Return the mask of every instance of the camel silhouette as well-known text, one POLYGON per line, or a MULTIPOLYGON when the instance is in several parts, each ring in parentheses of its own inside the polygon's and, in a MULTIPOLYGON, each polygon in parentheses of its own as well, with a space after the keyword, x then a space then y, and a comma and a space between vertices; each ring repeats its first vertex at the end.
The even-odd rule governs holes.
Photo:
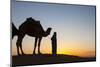
POLYGON ((49 27, 45 32, 41 24, 40 25, 40 21, 37 21, 31 17, 30 17, 28 18, 27 18, 25 22, 19 26, 19 29, 17 34, 18 36, 17 43, 16 41, 18 55, 20 55, 19 51, 19 47, 20 48, 23 55, 24 53, 22 49, 22 41, 24 37, 26 34, 30 36, 35 37, 35 41, 34 46, 33 54, 35 54, 37 43, 38 45, 38 54, 41 54, 40 49, 40 44, 43 36, 44 37, 45 37, 49 35, 51 31, 52 28, 49 27))

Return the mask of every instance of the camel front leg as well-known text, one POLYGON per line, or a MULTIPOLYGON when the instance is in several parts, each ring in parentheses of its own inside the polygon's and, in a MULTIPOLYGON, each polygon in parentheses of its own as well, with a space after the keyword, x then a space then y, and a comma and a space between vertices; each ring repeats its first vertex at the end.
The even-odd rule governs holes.
POLYGON ((38 38, 36 36, 34 46, 33 54, 35 54, 36 47, 38 38))
POLYGON ((40 50, 40 46, 42 38, 43 37, 39 38, 38 47, 38 54, 41 54, 40 50))

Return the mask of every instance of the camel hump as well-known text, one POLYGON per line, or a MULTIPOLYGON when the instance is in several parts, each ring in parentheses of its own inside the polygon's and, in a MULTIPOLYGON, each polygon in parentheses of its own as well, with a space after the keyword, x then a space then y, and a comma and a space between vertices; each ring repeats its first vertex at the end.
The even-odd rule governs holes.
POLYGON ((30 17, 25 19, 27 20, 25 21, 31 22, 35 22, 36 20, 34 18, 30 17))
POLYGON ((29 18, 28 17, 24 23, 26 23, 28 25, 29 24, 39 26, 41 26, 40 21, 33 19, 35 18, 30 17, 29 18))
POLYGON ((36 26, 38 28, 42 28, 42 26, 39 20, 35 20, 34 18, 30 17, 26 19, 27 24, 28 22, 27 26, 29 24, 35 27, 36 26))
POLYGON ((19 30, 23 32, 30 31, 30 32, 33 31, 33 30, 37 32, 38 31, 43 31, 43 28, 40 22, 41 21, 36 20, 31 17, 27 18, 26 17, 26 21, 20 25, 19 30))

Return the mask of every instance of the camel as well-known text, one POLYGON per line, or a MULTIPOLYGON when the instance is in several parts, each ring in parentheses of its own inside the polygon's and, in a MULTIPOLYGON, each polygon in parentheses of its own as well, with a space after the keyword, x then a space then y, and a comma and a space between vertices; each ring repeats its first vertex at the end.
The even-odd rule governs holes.
POLYGON ((42 38, 43 37, 47 37, 50 33, 52 28, 49 27, 45 32, 42 26, 41 27, 40 21, 35 20, 31 17, 30 17, 28 18, 27 18, 25 22, 19 26, 18 34, 18 38, 17 43, 16 41, 18 55, 20 55, 19 51, 19 47, 20 48, 23 55, 24 53, 22 49, 22 41, 24 37, 26 34, 32 37, 35 37, 35 41, 34 45, 33 54, 35 54, 37 43, 38 45, 38 54, 41 54, 40 49, 40 45, 42 38))

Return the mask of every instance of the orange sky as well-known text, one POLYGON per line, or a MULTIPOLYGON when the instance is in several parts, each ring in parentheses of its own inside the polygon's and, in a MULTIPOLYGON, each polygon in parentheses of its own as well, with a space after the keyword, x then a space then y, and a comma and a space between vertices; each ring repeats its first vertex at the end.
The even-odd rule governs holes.
MULTIPOLYGON (((92 48, 88 46, 84 46, 80 45, 82 43, 77 42, 79 43, 75 42, 77 43, 73 42, 74 43, 65 41, 65 45, 62 41, 58 41, 57 52, 57 54, 65 54, 78 56, 85 57, 94 57, 95 55, 95 46, 94 44, 94 48, 92 48), (76 43, 77 45, 78 46, 75 45, 76 43)), ((27 54, 32 54, 34 46, 34 38, 28 36, 24 37, 28 39, 24 39, 22 45, 23 45, 23 49, 26 55, 27 54)), ((51 42, 49 41, 50 37, 50 36, 46 38, 43 38, 42 42, 41 43, 41 52, 44 53, 50 53, 51 54, 52 47, 51 49, 52 45, 51 47, 51 42), (44 45, 45 43, 45 47, 44 45)), ((13 46, 12 51, 12 55, 17 55, 16 45, 15 44, 17 37, 15 37, 12 41, 12 45, 13 43, 12 48, 13 46)), ((37 54, 37 49, 36 52, 37 54)))

